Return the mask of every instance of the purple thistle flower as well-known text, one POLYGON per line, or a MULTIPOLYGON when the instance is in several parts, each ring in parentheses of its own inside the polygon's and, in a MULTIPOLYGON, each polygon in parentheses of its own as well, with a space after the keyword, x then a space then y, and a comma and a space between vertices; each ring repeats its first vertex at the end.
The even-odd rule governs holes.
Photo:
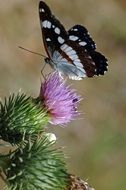
POLYGON ((66 86, 65 82, 62 80, 57 72, 53 72, 55 73, 50 74, 46 79, 41 85, 40 94, 40 99, 44 104, 50 117, 50 123, 54 124, 55 125, 60 124, 62 125, 67 123, 76 118, 79 114, 77 110, 77 105, 80 100, 80 96, 77 95, 75 91, 76 90, 71 89, 70 86, 66 86))

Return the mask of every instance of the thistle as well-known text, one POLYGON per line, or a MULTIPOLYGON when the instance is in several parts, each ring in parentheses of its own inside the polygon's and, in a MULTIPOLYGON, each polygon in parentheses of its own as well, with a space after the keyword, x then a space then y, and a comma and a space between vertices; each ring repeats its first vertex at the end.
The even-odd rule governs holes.
POLYGON ((46 138, 42 138, 38 139, 34 142, 29 141, 25 146, 20 147, 15 151, 9 155, 8 156, 8 161, 6 165, 6 167, 4 167, 4 173, 6 176, 7 185, 7 189, 12 190, 44 190, 65 190, 65 189, 68 185, 68 176, 64 160, 63 158, 64 156, 61 151, 56 149, 52 148, 53 143, 51 142, 46 138))
POLYGON ((62 80, 57 72, 53 72, 55 73, 50 74, 46 79, 41 85, 39 99, 41 102, 42 106, 44 105, 50 118, 49 121, 51 124, 58 125, 58 124, 62 125, 66 124, 77 117, 79 114, 77 110, 77 106, 80 100, 80 96, 77 95, 76 91, 70 88, 70 86, 67 86, 65 82, 65 81, 62 80))
POLYGON ((54 144, 54 141, 50 140, 50 138, 45 137, 41 137, 32 142, 30 140, 24 145, 22 145, 13 152, 8 154, 8 155, 3 156, 2 154, 0 157, 0 168, 3 172, 4 176, 6 177, 5 182, 6 180, 6 190, 61 190, 94 190, 94 188, 90 187, 87 182, 84 181, 78 177, 74 175, 69 174, 67 171, 66 166, 64 160, 64 156, 61 150, 53 148, 54 144))
POLYGON ((31 134, 37 134, 41 131, 42 131, 45 125, 47 124, 48 120, 48 116, 44 108, 40 107, 34 103, 31 97, 26 97, 26 95, 17 93, 16 97, 14 94, 9 96, 8 100, 6 97, 4 103, 0 102, 0 139, 1 139, 8 142, 12 144, 17 144, 21 142, 24 139, 31 134))
POLYGON ((77 107, 81 97, 77 95, 76 91, 67 86, 65 81, 61 79, 58 73, 54 72, 54 73, 48 75, 45 80, 41 85, 40 93, 38 98, 27 97, 24 94, 10 95, 8 99, 5 98, 4 103, 0 102, 0 138, 14 145, 18 145, 14 151, 6 155, 0 155, 0 169, 6 178, 6 179, 3 178, 6 184, 6 190, 74 190, 93 190, 93 188, 90 188, 87 183, 83 181, 79 178, 75 176, 68 173, 66 167, 64 160, 64 156, 62 152, 52 147, 55 143, 56 139, 55 135, 50 133, 46 133, 45 128, 48 122, 55 125, 64 125, 76 118, 79 114, 77 107))

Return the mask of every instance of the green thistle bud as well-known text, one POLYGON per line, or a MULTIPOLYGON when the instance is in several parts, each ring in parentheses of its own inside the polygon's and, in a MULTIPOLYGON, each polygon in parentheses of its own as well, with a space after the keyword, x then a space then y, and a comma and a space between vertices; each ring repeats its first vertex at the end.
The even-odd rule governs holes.
POLYGON ((30 141, 23 147, 18 148, 16 151, 9 156, 10 161, 8 163, 8 168, 5 169, 5 173, 7 178, 8 185, 7 189, 12 190, 43 190, 65 190, 66 186, 68 186, 68 180, 69 180, 64 161, 63 160, 63 155, 61 151, 54 149, 52 149, 52 144, 54 143, 49 142, 48 138, 43 138, 45 139, 40 139, 32 143, 30 141))
POLYGON ((33 102, 32 98, 28 97, 25 96, 27 95, 21 94, 17 94, 16 97, 13 93, 7 100, 5 97, 5 102, 3 103, 0 102, 0 138, 3 140, 7 141, 12 144, 15 144, 19 143, 29 135, 32 134, 36 134, 44 129, 44 125, 46 125, 48 121, 48 117, 44 108, 40 107, 33 102))

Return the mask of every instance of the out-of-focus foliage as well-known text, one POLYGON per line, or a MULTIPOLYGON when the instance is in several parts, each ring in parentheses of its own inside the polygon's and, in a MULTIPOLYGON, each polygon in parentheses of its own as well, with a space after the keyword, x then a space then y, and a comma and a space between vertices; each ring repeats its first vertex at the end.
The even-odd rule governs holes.
MULTIPOLYGON (((87 27, 97 44, 98 50, 105 54, 109 61, 109 70, 104 77, 98 77, 91 79, 86 79, 82 81, 70 81, 84 98, 79 109, 85 113, 81 117, 82 119, 73 122, 66 128, 55 127, 55 129, 50 125, 50 129, 56 133, 59 137, 60 145, 65 146, 65 153, 69 154, 68 165, 70 170, 83 178, 88 178, 90 182, 96 189, 109 190, 124 190, 126 187, 126 166, 125 162, 126 158, 126 130, 125 125, 126 121, 125 117, 126 111, 126 105, 125 101, 126 93, 126 88, 125 84, 126 78, 126 63, 125 59, 126 51, 126 26, 125 22, 126 18, 126 2, 123 0, 96 0, 47 0, 46 2, 64 25, 68 29, 75 24, 81 24, 87 27)), ((23 0, 0 1, 0 86, 0 97, 8 96, 12 92, 16 92, 21 88, 23 92, 27 93, 28 95, 37 96, 39 91, 40 83, 40 72, 44 62, 41 57, 21 51, 18 47, 20 45, 35 51, 44 53, 38 15, 38 1, 23 0)), ((47 65, 45 73, 51 71, 47 65)))

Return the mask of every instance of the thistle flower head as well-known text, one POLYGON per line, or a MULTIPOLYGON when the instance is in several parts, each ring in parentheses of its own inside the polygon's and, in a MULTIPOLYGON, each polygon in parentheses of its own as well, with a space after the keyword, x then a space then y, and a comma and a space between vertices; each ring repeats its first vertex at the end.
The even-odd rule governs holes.
POLYGON ((77 107, 78 101, 79 103, 80 97, 76 94, 75 90, 71 89, 69 85, 68 87, 63 80, 62 80, 57 72, 53 72, 55 73, 50 74, 46 79, 41 85, 40 94, 40 99, 47 109, 48 113, 50 117, 50 123, 55 124, 53 125, 61 124, 61 125, 65 124, 69 122, 73 119, 78 115, 77 107))

